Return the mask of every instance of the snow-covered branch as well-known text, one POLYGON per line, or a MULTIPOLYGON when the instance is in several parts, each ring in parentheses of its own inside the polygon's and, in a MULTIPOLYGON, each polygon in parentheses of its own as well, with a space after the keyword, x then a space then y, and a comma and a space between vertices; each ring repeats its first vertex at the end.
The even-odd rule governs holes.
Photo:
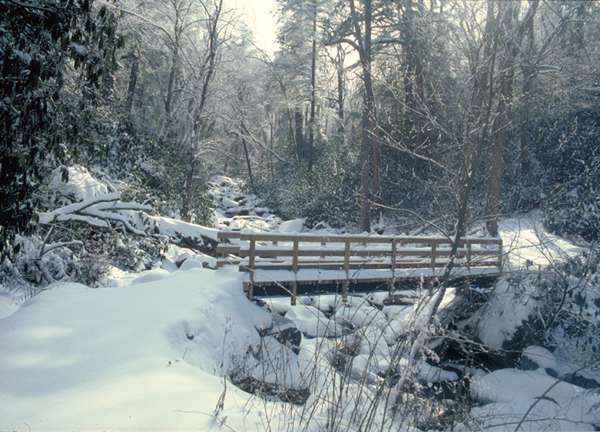
POLYGON ((141 204, 134 202, 126 202, 120 201, 120 193, 110 193, 101 196, 85 200, 62 207, 50 212, 44 212, 39 214, 39 222, 45 225, 49 225, 56 222, 76 221, 99 227, 107 228, 111 228, 111 222, 117 222, 122 224, 127 231, 139 235, 146 235, 145 229, 136 226, 134 218, 139 216, 139 212, 143 212, 151 210, 150 206, 141 204))

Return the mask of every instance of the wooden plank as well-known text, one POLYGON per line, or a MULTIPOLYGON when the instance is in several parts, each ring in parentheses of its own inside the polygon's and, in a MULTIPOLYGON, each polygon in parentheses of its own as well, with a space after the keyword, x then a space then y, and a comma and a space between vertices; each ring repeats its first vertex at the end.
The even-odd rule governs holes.
POLYGON ((240 238, 241 232, 231 231, 218 231, 217 236, 218 240, 231 239, 238 239, 240 238))
POLYGON ((233 254, 237 255, 240 251, 240 246, 236 246, 230 245, 219 244, 216 249, 216 253, 219 255, 224 255, 233 254))

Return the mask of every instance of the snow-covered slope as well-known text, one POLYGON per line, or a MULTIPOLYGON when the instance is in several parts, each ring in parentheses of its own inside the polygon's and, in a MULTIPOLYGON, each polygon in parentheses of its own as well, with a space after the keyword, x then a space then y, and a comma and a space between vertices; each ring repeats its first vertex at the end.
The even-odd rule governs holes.
MULTIPOLYGON (((0 321, 0 430, 174 430, 181 429, 208 430, 218 421, 211 415, 223 390, 223 378, 250 346, 260 342, 256 328, 269 326, 272 316, 245 299, 237 272, 194 269, 175 273, 160 280, 117 288, 92 289, 78 284, 64 284, 52 287, 23 305, 18 311, 0 321)), ((236 430, 264 430, 260 418, 246 413, 249 395, 229 384, 221 417, 236 430)))

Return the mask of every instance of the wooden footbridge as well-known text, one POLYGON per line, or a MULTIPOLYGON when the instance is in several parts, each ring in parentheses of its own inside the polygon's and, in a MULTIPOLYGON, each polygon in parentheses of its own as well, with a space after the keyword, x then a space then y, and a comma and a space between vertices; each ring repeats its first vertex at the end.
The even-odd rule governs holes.
MULTIPOLYGON (((249 297, 254 297, 258 288, 267 293, 267 287, 278 287, 290 296, 294 304, 300 287, 320 285, 339 286, 343 296, 347 296, 349 284, 386 284, 391 291, 399 284, 410 282, 430 281, 441 277, 451 254, 452 239, 444 237, 416 236, 374 236, 261 233, 237 232, 218 232, 218 266, 235 265, 244 273, 244 289, 249 297)), ((502 268, 502 241, 498 238, 464 237, 460 241, 452 275, 453 279, 465 278, 470 279, 498 277, 502 268)))

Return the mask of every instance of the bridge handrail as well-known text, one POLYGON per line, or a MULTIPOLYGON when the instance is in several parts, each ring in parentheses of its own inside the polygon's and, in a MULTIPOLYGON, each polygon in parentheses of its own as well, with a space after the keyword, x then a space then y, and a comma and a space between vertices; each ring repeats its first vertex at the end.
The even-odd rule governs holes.
MULTIPOLYGON (((238 231, 221 231, 217 234, 219 240, 238 239, 244 241, 251 241, 249 240, 262 241, 289 242, 297 240, 301 242, 336 243, 344 243, 348 241, 351 243, 390 243, 394 241, 401 243, 448 244, 452 244, 452 239, 441 236, 390 236, 368 235, 349 235, 343 234, 339 235, 331 234, 326 235, 302 233, 296 234, 272 233, 253 233, 238 231)), ((502 239, 494 237, 462 237, 459 244, 463 245, 468 242, 472 244, 502 244, 502 239)))

